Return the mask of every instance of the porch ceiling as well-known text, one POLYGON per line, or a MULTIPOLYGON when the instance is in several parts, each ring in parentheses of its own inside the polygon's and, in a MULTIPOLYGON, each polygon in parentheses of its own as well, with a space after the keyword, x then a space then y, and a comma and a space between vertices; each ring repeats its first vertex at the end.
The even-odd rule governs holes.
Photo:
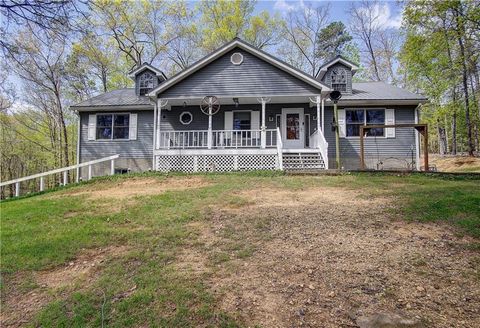
MULTIPOLYGON (((271 100, 267 104, 277 104, 300 103, 310 103, 310 107, 311 106, 315 105, 309 101, 309 97, 314 98, 319 95, 312 94, 310 95, 296 95, 274 96, 263 96, 264 98, 268 98, 271 100)), ((238 98, 239 104, 259 104, 258 100, 260 96, 239 97, 237 96, 217 96, 221 105, 235 105, 233 98, 238 98)), ((194 105, 200 105, 200 103, 203 98, 195 97, 184 97, 180 98, 161 98, 168 100, 167 106, 183 106, 185 101, 187 106, 194 105)))

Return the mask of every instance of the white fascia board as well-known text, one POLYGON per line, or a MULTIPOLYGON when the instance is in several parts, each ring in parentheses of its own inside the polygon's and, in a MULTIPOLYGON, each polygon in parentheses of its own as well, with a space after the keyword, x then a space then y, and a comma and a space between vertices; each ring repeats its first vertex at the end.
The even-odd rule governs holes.
MULTIPOLYGON (((407 99, 399 100, 393 100, 395 99, 387 100, 389 99, 381 100, 344 100, 340 99, 338 103, 339 106, 356 106, 354 107, 373 105, 377 106, 386 105, 417 105, 429 102, 424 99, 420 99, 414 100, 416 99, 406 100, 407 99)), ((329 99, 327 99, 325 105, 329 106, 333 106, 333 102, 329 99)))
POLYGON ((335 64, 340 62, 342 64, 346 66, 350 67, 352 72, 356 72, 359 68, 358 66, 351 64, 353 63, 348 62, 341 58, 337 58, 331 62, 321 67, 319 72, 317 76, 317 78, 322 79, 326 72, 327 72, 328 68, 335 64))
POLYGON ((118 111, 139 110, 151 110, 155 109, 153 104, 151 105, 126 105, 98 106, 79 106, 75 107, 71 106, 70 108, 78 112, 84 112, 105 111, 118 111))
POLYGON ((152 71, 156 74, 157 77, 162 77, 165 79, 167 79, 164 73, 158 69, 148 64, 143 64, 143 65, 135 70, 129 74, 129 77, 133 79, 139 73, 146 69, 148 69, 152 71))
POLYGON ((238 40, 235 40, 214 52, 200 61, 171 79, 166 81, 150 92, 148 95, 152 97, 165 90, 207 65, 214 60, 218 58, 237 46, 244 50, 254 54, 269 63, 312 85, 319 88, 324 92, 331 92, 330 88, 317 80, 286 65, 270 56, 265 55, 254 48, 238 40))

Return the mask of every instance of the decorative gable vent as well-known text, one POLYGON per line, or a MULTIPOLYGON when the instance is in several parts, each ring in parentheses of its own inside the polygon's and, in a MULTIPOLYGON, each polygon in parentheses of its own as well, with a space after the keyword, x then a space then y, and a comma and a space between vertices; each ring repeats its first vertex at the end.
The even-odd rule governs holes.
POLYGON ((237 65, 238 65, 242 64, 243 60, 243 55, 241 53, 237 52, 236 52, 234 53, 233 53, 230 59, 232 64, 237 65))

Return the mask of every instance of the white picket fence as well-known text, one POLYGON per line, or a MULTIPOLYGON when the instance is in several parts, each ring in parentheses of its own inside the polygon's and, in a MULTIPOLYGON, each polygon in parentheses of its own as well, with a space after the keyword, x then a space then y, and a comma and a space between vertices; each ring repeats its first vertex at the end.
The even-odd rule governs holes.
POLYGON ((73 170, 77 170, 77 175, 76 182, 80 181, 79 180, 79 169, 83 167, 88 167, 88 180, 92 179, 92 169, 93 165, 109 161, 111 162, 110 167, 110 173, 112 176, 115 172, 115 159, 119 159, 119 154, 107 157, 78 164, 49 171, 16 179, 0 183, 0 187, 2 187, 10 185, 15 184, 15 195, 16 197, 20 196, 20 183, 26 181, 40 178, 40 191, 44 191, 45 186, 44 181, 44 177, 55 174, 63 173, 63 184, 61 185, 66 185, 68 182, 68 171, 73 170))

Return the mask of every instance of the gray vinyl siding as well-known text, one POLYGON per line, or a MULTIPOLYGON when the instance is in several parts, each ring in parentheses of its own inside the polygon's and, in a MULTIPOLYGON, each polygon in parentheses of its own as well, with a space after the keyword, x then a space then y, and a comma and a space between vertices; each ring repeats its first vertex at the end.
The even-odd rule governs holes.
POLYGON ((346 92, 343 93, 346 94, 352 94, 352 73, 350 68, 340 63, 337 63, 328 68, 328 69, 325 75, 323 76, 322 80, 327 86, 331 87, 331 74, 332 70, 338 67, 344 68, 346 71, 347 75, 346 92))
POLYGON ((203 97, 206 95, 227 96, 232 95, 239 96, 258 95, 301 94, 318 94, 319 90, 309 84, 241 49, 236 48, 171 87, 158 96, 167 98, 172 97, 203 97), (235 65, 231 63, 230 58, 234 52, 241 52, 244 58, 242 65, 235 65))
MULTIPOLYGON (((82 112, 80 115, 81 130, 80 137, 80 161, 83 162, 113 155, 119 154, 120 158, 141 159, 147 159, 151 160, 153 155, 153 111, 134 111, 138 114, 137 119, 137 140, 88 140, 88 122, 90 114, 96 114, 93 112, 82 112)), ((113 109, 110 113, 117 113, 113 109)))
MULTIPOLYGON (((379 160, 396 161, 403 164, 403 161, 411 162, 412 150, 415 155, 415 133, 413 128, 397 128, 395 132, 395 138, 375 137, 377 138, 370 137, 364 138, 365 154, 366 159, 370 159, 371 166, 379 160)), ((340 138, 340 155, 343 166, 347 169, 355 169, 359 168, 360 162, 360 142, 358 137, 352 137, 348 138, 340 138)), ((333 120, 333 107, 325 107, 325 138, 329 145, 329 153, 330 167, 335 168, 335 134, 330 127, 333 120)), ((396 124, 409 123, 415 123, 414 107, 410 106, 388 106, 387 108, 395 108, 395 118, 396 124)), ((369 108, 368 106, 358 106, 358 108, 369 108)), ((376 106, 371 108, 380 108, 382 107, 376 106)), ((355 108, 351 106, 347 108, 355 108)))

